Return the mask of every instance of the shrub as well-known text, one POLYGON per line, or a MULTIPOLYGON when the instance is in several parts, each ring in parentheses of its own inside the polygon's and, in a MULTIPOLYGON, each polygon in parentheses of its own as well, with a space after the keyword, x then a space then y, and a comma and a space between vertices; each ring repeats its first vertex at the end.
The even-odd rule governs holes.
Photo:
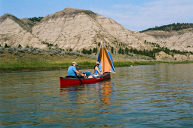
POLYGON ((129 52, 129 50, 126 46, 125 50, 125 54, 127 54, 128 56, 129 52))
POLYGON ((72 49, 72 48, 70 48, 69 50, 71 53, 72 49))
POLYGON ((8 46, 5 42, 4 48, 9 48, 11 46, 8 46))
POLYGON ((118 53, 119 54, 124 54, 124 50, 121 48, 119 48, 118 53))
POLYGON ((19 43, 18 48, 20 48, 21 50, 22 47, 19 43))

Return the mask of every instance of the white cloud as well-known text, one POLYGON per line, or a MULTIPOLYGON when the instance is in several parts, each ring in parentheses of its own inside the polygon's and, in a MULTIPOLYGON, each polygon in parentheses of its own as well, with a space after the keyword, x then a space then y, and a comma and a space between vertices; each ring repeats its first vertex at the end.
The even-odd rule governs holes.
POLYGON ((149 28, 150 27, 158 26, 167 24, 180 22, 188 23, 193 22, 193 14, 192 16, 193 8, 193 1, 191 0, 156 0, 156 1, 143 4, 144 5, 133 5, 129 4, 125 5, 115 5, 110 8, 111 9, 103 10, 97 9, 93 10, 98 13, 112 18, 129 29, 133 30, 138 31, 149 28))

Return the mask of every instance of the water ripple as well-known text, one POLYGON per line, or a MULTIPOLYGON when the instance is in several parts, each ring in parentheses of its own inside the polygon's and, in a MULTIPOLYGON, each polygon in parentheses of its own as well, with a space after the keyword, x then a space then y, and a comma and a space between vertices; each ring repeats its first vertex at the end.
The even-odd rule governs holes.
POLYGON ((141 127, 145 128, 154 127, 193 127, 193 76, 193 64, 162 64, 156 65, 139 66, 116 68, 116 73, 112 75, 112 80, 94 84, 77 86, 61 89, 59 87, 59 77, 67 73, 63 70, 57 71, 32 72, 18 73, 10 73, 0 74, 0 126, 25 127, 105 127, 141 127))

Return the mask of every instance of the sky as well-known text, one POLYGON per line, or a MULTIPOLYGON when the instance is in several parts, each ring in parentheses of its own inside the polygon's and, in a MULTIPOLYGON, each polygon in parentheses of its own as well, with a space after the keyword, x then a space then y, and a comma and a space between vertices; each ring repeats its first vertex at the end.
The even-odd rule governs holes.
POLYGON ((106 17, 111 18, 128 29, 135 31, 139 31, 147 29, 152 27, 170 24, 173 23, 193 23, 193 0, 0 0, 0 16, 5 15, 3 14, 7 13, 11 14, 19 18, 24 18, 44 16, 55 13, 56 12, 62 10, 67 7, 73 8, 84 9, 90 10, 98 14, 102 15, 106 17))

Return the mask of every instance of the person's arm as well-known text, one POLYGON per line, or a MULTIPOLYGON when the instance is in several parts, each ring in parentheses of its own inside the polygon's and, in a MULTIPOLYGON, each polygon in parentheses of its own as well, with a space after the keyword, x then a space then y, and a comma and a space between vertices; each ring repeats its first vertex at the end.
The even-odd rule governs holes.
POLYGON ((77 70, 73 71, 77 74, 78 74, 84 77, 84 74, 82 73, 77 70))
POLYGON ((100 72, 98 67, 96 67, 97 72, 101 75, 104 73, 100 72))

